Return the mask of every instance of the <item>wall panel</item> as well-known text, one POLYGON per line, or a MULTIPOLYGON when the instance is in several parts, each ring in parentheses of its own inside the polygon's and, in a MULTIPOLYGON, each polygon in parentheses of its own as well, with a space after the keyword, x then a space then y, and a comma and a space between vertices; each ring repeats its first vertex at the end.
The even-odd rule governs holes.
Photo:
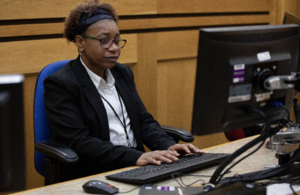
MULTIPOLYGON (((50 63, 57 61, 68 59, 72 59, 76 58, 78 54, 76 46, 72 43, 67 43, 65 39, 50 39, 34 40, 22 41, 4 42, 0 42, 0 48, 2 55, 1 60, 2 62, 0 66, 1 68, 1 74, 18 73, 36 73, 42 70, 43 67, 50 63)), ((122 55, 120 58, 120 62, 129 64, 137 62, 137 52, 136 35, 124 35, 123 38, 129 40, 125 47, 122 51, 122 55)))
POLYGON ((33 106, 34 92, 36 79, 38 75, 37 73, 33 74, 26 74, 23 89, 24 87, 24 100, 25 124, 26 151, 27 175, 27 187, 30 188, 34 188, 45 185, 44 184, 44 178, 36 172, 34 165, 34 143, 33 120, 33 106))
MULTIPOLYGON (((63 18, 67 16, 69 11, 74 8, 76 4, 80 2, 84 2, 86 0, 63 0, 65 1, 57 0, 51 0, 53 1, 45 0, 34 1, 30 0, 19 0, 15 1, 7 0, 0 0, 0 19, 3 20, 31 19, 40 18, 63 18)), ((99 2, 104 2, 111 3, 115 8, 118 12, 119 15, 131 15, 152 14, 156 14, 157 10, 156 0, 150 0, 152 1, 144 0, 132 0, 128 1, 120 0, 106 0, 99 2)))
MULTIPOLYGON (((150 1, 144 0, 133 0, 129 1, 115 0, 106 0, 105 2, 111 3, 116 9, 120 15, 133 15, 156 14, 185 13, 207 13, 230 12, 267 12, 274 8, 274 4, 275 0, 257 0, 253 1, 243 0, 229 0, 225 1, 219 0, 207 0, 191 1, 171 0, 154 0, 150 1)), ((44 0, 34 1, 28 0, 18 1, 2 0, 0 3, 0 17, 2 20, 23 19, 46 18, 59 18, 66 17, 68 13, 66 10, 70 10, 79 2, 84 1, 76 0, 68 0, 62 1, 56 0, 50 1, 44 0)))
POLYGON ((68 15, 67 14, 66 10, 70 10, 80 1, 76 0, 67 0, 63 1, 55 0, 51 1, 45 0, 34 1, 28 0, 17 1, 5 0, 1 0, 0 3, 0 17, 2 20, 21 19, 47 18, 65 17, 68 15))
POLYGON ((196 63, 196 58, 187 58, 187 59, 159 61, 157 70, 158 90, 157 98, 159 114, 158 115, 159 121, 164 124, 178 126, 190 130, 191 128, 191 118, 193 102, 194 90, 195 83, 196 63))
POLYGON ((67 44, 65 40, 61 39, 47 39, 43 40, 25 41, 4 42, 0 43, 0 48, 6 48, 1 50, 2 55, 1 60, 2 62, 0 66, 2 74, 15 73, 34 73, 38 72, 46 65, 52 62, 66 59, 75 58, 77 55, 77 50, 75 46, 71 44, 67 44))
POLYGON ((191 15, 193 16, 170 17, 160 18, 138 19, 124 19, 120 20, 119 24, 120 30, 145 29, 157 29, 176 28, 186 28, 206 26, 214 26, 235 25, 239 25, 244 24, 242 25, 261 24, 268 24, 270 20, 270 16, 266 14, 258 14, 254 15, 241 15, 219 16, 197 16, 191 15))
POLYGON ((269 6, 273 6, 273 0, 261 0, 259 1, 255 0, 251 1, 247 0, 225 0, 227 1, 221 0, 200 0, 192 1, 172 0, 157 0, 157 11, 159 14, 164 13, 205 13, 212 12, 210 13, 227 12, 253 12, 268 11, 273 8, 269 6))
MULTIPOLYGON (((179 127, 186 129, 190 131, 191 130, 192 118, 191 119, 193 108, 196 66, 197 60, 196 58, 186 58, 188 59, 172 60, 161 61, 158 63, 157 74, 158 90, 157 101, 158 119, 161 124, 171 125, 179 127)), ((219 133, 215 134, 202 136, 194 136, 195 138, 193 144, 199 148, 205 148, 216 145, 228 142, 228 141, 223 133, 219 133)), ((202 94, 205 95, 205 92, 202 94)))
POLYGON ((0 37, 11 37, 22 36, 41 35, 58 34, 62 34, 63 28, 63 23, 46 23, 44 24, 30 24, 10 25, 4 25, 0 26, 0 37))
MULTIPOLYGON (((240 25, 263 24, 268 24, 270 20, 270 16, 266 14, 258 14, 254 15, 213 16, 191 16, 173 17, 159 18, 137 19, 121 19, 119 22, 119 27, 121 31, 131 30, 152 29, 180 28, 186 28, 206 26, 240 25)), ((0 26, 0 38, 11 37, 23 36, 42 35, 62 35, 64 26, 62 21, 60 19, 59 22, 39 23, 39 22, 31 24, 27 21, 22 21, 22 23, 17 25, 13 25, 9 22, 5 22, 5 24, 0 26)))
POLYGON ((184 31, 164 32, 158 33, 158 43, 160 43, 157 48, 158 60, 177 59, 195 57, 197 56, 199 31, 197 30, 193 30, 191 31, 184 31))
POLYGON ((276 17, 276 21, 278 24, 282 24, 285 12, 288 12, 299 17, 300 17, 300 4, 299 0, 277 0, 277 8, 278 8, 276 17))
POLYGON ((171 19, 161 19, 157 21, 157 28, 176 27, 182 27, 201 26, 219 26, 217 25, 223 26, 224 24, 229 25, 251 24, 266 23, 266 25, 269 21, 269 16, 267 15, 254 15, 249 16, 213 16, 193 17, 183 17, 171 19))
POLYGON ((157 46, 157 35, 154 33, 142 33, 138 35, 138 44, 137 51, 138 53, 137 72, 135 76, 136 88, 144 103, 149 112, 155 117, 157 112, 157 103, 156 99, 157 89, 157 78, 156 74, 157 58, 156 50, 157 46))

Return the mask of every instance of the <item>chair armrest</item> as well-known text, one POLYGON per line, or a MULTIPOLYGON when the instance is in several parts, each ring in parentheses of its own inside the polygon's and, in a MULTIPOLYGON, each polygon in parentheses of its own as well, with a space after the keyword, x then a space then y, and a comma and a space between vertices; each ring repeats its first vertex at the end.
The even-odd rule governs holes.
POLYGON ((189 142, 193 142, 194 140, 194 138, 192 134, 188 130, 177 127, 165 125, 161 125, 161 127, 166 133, 176 139, 175 140, 175 141, 182 140, 180 141, 189 142))
POLYGON ((78 162, 78 157, 76 153, 70 148, 61 144, 49 141, 41 141, 37 143, 36 143, 35 147, 36 151, 37 151, 48 157, 50 157, 59 161, 63 163, 68 165, 73 164, 78 162))

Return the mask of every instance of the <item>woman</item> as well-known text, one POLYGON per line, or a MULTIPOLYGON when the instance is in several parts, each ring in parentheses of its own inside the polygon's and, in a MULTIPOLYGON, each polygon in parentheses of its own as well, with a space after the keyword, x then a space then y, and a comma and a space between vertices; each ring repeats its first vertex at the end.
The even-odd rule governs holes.
POLYGON ((170 163, 177 160, 178 155, 182 154, 202 151, 190 144, 177 144, 174 140, 161 130, 160 126, 146 110, 136 90, 132 70, 127 66, 117 63, 121 48, 125 46, 126 40, 122 39, 117 24, 118 18, 116 13, 111 5, 89 1, 80 4, 72 10, 65 22, 64 37, 71 42, 75 42, 80 54, 77 59, 73 60, 60 70, 47 78, 44 83, 45 89, 45 102, 46 110, 53 134, 54 141, 71 147, 79 155, 79 164, 73 167, 64 167, 64 176, 68 179, 72 179, 130 166, 153 164, 159 165, 161 160, 170 163), (145 153, 143 144, 153 151, 145 153))

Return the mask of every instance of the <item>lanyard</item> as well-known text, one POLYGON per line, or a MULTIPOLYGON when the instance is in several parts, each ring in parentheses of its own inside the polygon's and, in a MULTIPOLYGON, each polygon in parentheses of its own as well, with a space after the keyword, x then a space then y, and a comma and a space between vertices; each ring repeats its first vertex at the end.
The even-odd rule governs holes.
POLYGON ((106 98, 104 98, 100 93, 101 98, 108 104, 114 113, 116 117, 117 117, 124 129, 124 133, 125 131, 127 141, 128 147, 131 147, 130 140, 126 129, 126 125, 123 109, 123 105, 119 94, 117 91, 119 101, 121 106, 123 121, 123 123, 117 113, 113 107, 108 101, 106 98))

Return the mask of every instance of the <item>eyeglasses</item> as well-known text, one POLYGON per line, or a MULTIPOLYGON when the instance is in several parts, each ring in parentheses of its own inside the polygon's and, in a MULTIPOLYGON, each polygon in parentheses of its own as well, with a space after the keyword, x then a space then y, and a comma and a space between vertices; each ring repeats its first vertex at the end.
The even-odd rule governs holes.
POLYGON ((112 39, 114 40, 107 38, 99 38, 93 37, 86 35, 82 34, 81 36, 96 40, 98 40, 99 41, 102 48, 106 48, 107 49, 111 47, 113 43, 114 42, 117 47, 122 48, 124 47, 127 41, 128 40, 118 38, 116 39, 112 39))

